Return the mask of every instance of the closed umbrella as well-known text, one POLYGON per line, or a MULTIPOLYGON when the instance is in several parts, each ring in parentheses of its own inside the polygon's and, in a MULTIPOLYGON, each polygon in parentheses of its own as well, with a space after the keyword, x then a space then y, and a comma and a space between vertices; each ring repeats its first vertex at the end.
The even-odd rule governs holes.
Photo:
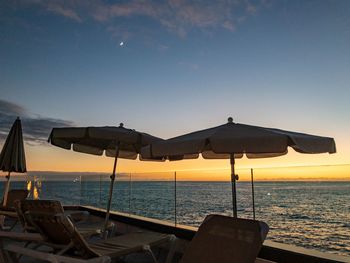
POLYGON ((142 157, 147 158, 162 158, 172 160, 190 159, 197 158, 201 153, 203 158, 208 159, 230 159, 231 169, 232 199, 234 217, 237 217, 236 186, 235 163, 235 158, 241 158, 244 154, 249 158, 263 158, 280 156, 286 154, 288 150, 288 146, 300 153, 308 153, 312 154, 319 153, 336 153, 335 143, 333 138, 317 136, 271 128, 267 128, 236 123, 235 124, 230 116, 227 123, 223 125, 187 134, 162 141, 152 143, 141 150, 142 157))
POLYGON ((11 172, 25 173, 26 171, 25 151, 24 150, 23 137, 22 133, 21 120, 17 118, 11 128, 4 145, 0 155, 0 170, 9 173, 6 177, 7 181, 5 186, 3 198, 3 206, 6 206, 8 193, 10 184, 10 180, 11 172))
POLYGON ((62 148, 88 154, 101 155, 105 152, 105 155, 109 157, 114 157, 114 163, 109 192, 109 197, 107 205, 107 209, 104 228, 106 236, 106 229, 108 222, 109 216, 114 183, 116 175, 117 158, 136 159, 141 147, 162 139, 150 135, 146 133, 139 132, 131 129, 124 128, 122 122, 119 127, 113 127, 109 126, 101 127, 83 127, 61 128, 53 128, 49 138, 49 142, 54 145, 62 148))

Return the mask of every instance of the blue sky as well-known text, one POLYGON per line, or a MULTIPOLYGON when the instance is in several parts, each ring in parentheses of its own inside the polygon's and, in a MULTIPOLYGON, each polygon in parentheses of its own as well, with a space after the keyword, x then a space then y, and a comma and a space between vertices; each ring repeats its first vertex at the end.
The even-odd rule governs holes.
POLYGON ((183 0, 153 1, 51 0, 29 0, 7 1, 0 2, 0 86, 2 107, 9 112, 16 106, 21 108, 21 113, 30 119, 55 122, 59 125, 117 125, 123 121, 127 127, 135 128, 166 138, 224 123, 229 115, 237 122, 280 128, 335 137, 339 154, 332 162, 350 162, 350 141, 347 137, 350 131, 350 86, 350 1, 239 1, 187 1, 183 0))

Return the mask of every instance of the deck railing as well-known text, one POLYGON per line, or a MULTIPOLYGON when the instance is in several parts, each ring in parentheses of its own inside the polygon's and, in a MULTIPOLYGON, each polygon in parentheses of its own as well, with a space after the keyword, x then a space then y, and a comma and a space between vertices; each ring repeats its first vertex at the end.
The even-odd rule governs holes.
MULTIPOLYGON (((317 166, 248 168, 237 169, 239 180, 237 185, 238 217, 253 218, 255 213, 256 219, 267 221, 271 228, 269 238, 274 241, 297 245, 350 256, 350 233, 349 229, 350 209, 350 165, 325 165, 317 166), (252 174, 254 178, 254 193, 251 182, 252 174), (253 200, 256 206, 253 210, 253 200)), ((207 214, 214 213, 232 215, 232 205, 230 177, 230 169, 216 169, 214 170, 199 170, 168 172, 140 173, 118 173, 115 184, 112 202, 112 210, 130 214, 143 216, 167 221, 174 224, 197 226, 207 214)), ((20 188, 27 187, 30 191, 30 198, 51 199, 56 199, 67 205, 87 205, 102 208, 106 207, 107 198, 110 180, 108 174, 55 174, 31 173, 27 175, 13 176, 11 188, 20 188)), ((1 191, 4 184, 0 184, 1 191)))

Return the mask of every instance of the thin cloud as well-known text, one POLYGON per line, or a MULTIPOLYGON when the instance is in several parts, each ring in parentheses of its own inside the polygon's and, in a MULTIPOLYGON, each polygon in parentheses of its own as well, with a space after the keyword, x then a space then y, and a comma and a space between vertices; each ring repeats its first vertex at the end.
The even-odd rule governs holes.
POLYGON ((257 0, 253 1, 245 0, 219 0, 215 1, 209 0, 198 1, 194 0, 170 0, 164 1, 148 0, 133 0, 114 3, 109 1, 97 0, 73 0, 69 1, 63 0, 19 0, 20 5, 36 5, 48 11, 75 21, 81 23, 84 21, 91 19, 97 22, 106 24, 106 29, 114 35, 125 36, 125 32, 129 32, 128 25, 121 26, 117 18, 122 18, 145 17, 156 21, 162 26, 168 30, 175 33, 181 37, 185 37, 192 29, 208 30, 216 28, 223 28, 231 32, 235 31, 236 27, 242 20, 241 18, 251 16, 255 14, 259 8, 267 5, 268 1, 264 0, 257 0))
POLYGON ((229 21, 225 21, 222 26, 224 28, 232 32, 236 30, 236 26, 231 22, 229 21))
POLYGON ((111 33, 112 37, 124 40, 128 40, 132 35, 132 33, 128 30, 120 26, 116 26, 113 25, 109 26, 108 26, 106 30, 111 33))
POLYGON ((169 46, 161 44, 158 46, 158 50, 164 52, 168 50, 169 48, 169 46))
POLYGON ((82 22, 82 19, 79 14, 79 10, 81 10, 83 1, 78 0, 78 1, 73 0, 69 1, 61 0, 19 0, 11 2, 13 6, 14 5, 17 7, 24 7, 24 8, 32 6, 37 6, 42 9, 46 10, 47 12, 62 16, 80 23, 82 22))
POLYGON ((20 115, 24 115, 26 111, 23 107, 14 103, 8 101, 2 100, 0 98, 0 114, 13 114, 18 116, 20 115))
POLYGON ((49 2, 47 6, 47 10, 54 13, 58 14, 81 23, 82 21, 82 20, 78 14, 74 11, 71 9, 65 8, 62 6, 58 4, 53 2, 49 2))
POLYGON ((190 69, 195 71, 199 69, 199 65, 195 63, 192 63, 180 61, 179 63, 178 61, 178 65, 184 66, 190 69))
POLYGON ((73 122, 69 121, 39 116, 30 116, 26 110, 21 106, 17 104, 4 100, 0 100, 0 143, 4 142, 13 123, 17 117, 20 117, 22 121, 22 126, 24 139, 26 143, 31 144, 41 144, 47 141, 47 139, 53 127, 68 127, 73 126, 73 122))
POLYGON ((248 3, 246 9, 246 11, 250 14, 255 14, 257 11, 257 6, 256 6, 252 4, 248 3))

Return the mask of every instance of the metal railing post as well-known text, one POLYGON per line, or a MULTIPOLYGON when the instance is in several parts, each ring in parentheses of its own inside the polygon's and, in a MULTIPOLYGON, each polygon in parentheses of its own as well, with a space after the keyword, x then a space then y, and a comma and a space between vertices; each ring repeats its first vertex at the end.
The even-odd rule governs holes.
POLYGON ((254 188, 254 181, 253 174, 253 170, 251 167, 251 179, 252 193, 252 197, 253 213, 253 218, 255 221, 255 203, 254 188))
POLYGON ((102 174, 100 174, 99 177, 99 206, 101 209, 102 205, 102 174))
POLYGON ((177 175, 175 170, 174 175, 174 214, 175 228, 177 225, 177 175))
POLYGON ((130 216, 132 214, 131 209, 131 199, 132 191, 131 186, 132 188, 132 183, 131 178, 132 174, 130 172, 129 177, 129 212, 130 216))
POLYGON ((82 177, 80 174, 79 178, 80 190, 80 194, 79 205, 82 205, 83 192, 82 187, 82 177))

